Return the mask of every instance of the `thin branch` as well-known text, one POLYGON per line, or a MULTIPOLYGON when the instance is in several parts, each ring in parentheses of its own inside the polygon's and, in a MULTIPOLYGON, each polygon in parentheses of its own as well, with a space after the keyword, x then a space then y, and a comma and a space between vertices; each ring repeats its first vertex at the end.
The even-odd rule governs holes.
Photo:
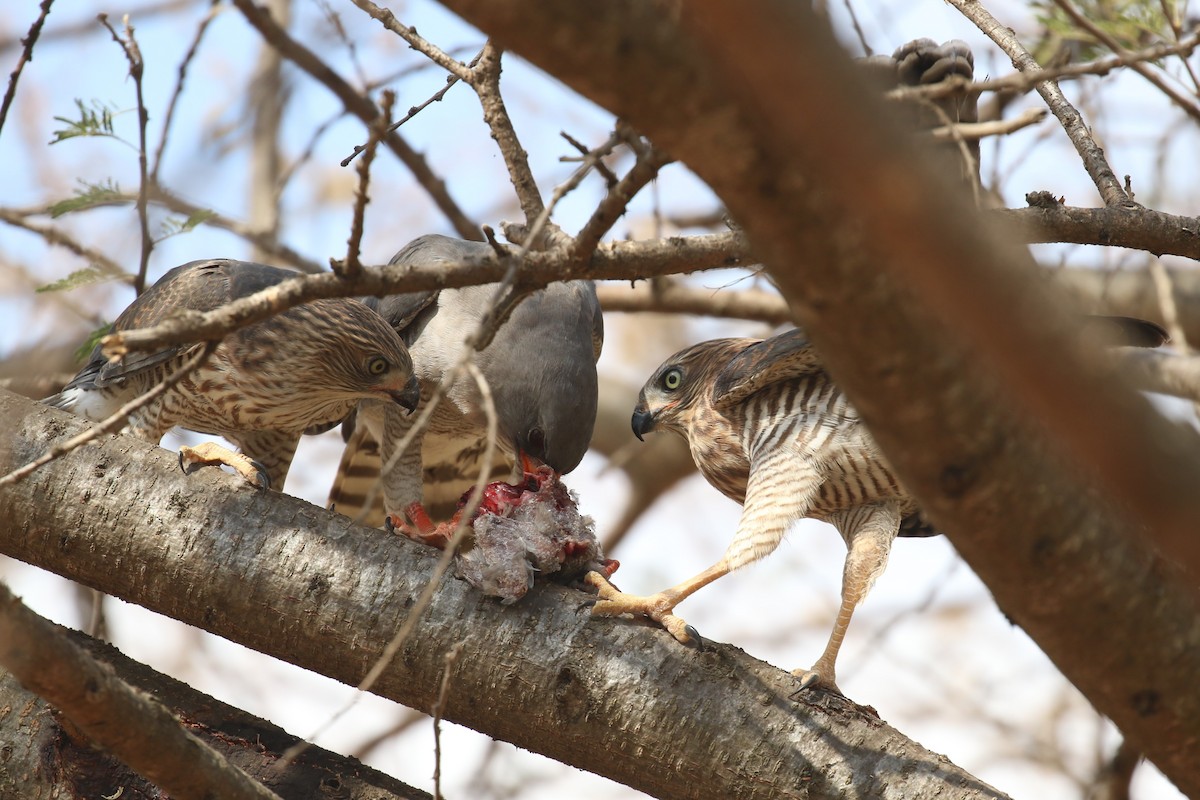
POLYGON ((438 697, 432 709, 434 740, 434 756, 435 762, 433 778, 434 782, 434 800, 442 800, 443 796, 441 792, 441 717, 449 692, 452 669, 462 652, 464 643, 460 642, 452 646, 444 657, 445 665, 440 685, 438 697))
MULTIPOLYGON (((318 56, 293 38, 271 18, 270 14, 251 0, 231 0, 234 4, 265 39, 284 56, 332 92, 350 113, 369 125, 379 116, 378 108, 337 74, 318 56)), ((424 158, 396 133, 392 132, 384 139, 389 149, 401 160, 462 237, 471 240, 482 240, 479 228, 465 213, 450 195, 443 180, 435 175, 424 158)))
POLYGON ((1028 108, 1016 117, 987 122, 955 123, 931 129, 930 133, 935 139, 950 140, 980 139, 992 136, 1004 136, 1036 124, 1043 120, 1048 112, 1046 108, 1028 108))
POLYGON ((131 414, 167 392, 204 363, 220 342, 210 341, 176 371, 146 392, 127 402, 109 417, 77 436, 55 445, 40 457, 0 477, 0 488, 20 481, 44 465, 104 435, 116 432, 122 428, 131 414))
POLYGON ((380 141, 390 128, 391 114, 396 95, 390 90, 386 90, 382 93, 381 104, 381 114, 371 125, 364 155, 357 167, 359 180, 355 195, 355 201, 346 259, 342 262, 331 259, 331 269, 342 277, 355 277, 362 269, 360 258, 366 204, 369 202, 368 192, 371 166, 380 141))
POLYGON ((23 49, 16 66, 10 76, 8 85, 3 100, 0 104, 0 131, 2 131, 10 108, 14 100, 18 83, 24 67, 32 58, 32 54, 54 0, 42 0, 38 16, 32 24, 27 34, 21 41, 23 49))
POLYGON ((1107 75, 1115 69, 1136 63, 1156 61, 1170 55, 1177 55, 1186 58, 1200 45, 1200 30, 1172 44, 1162 42, 1138 51, 1126 51, 1124 55, 1116 55, 1081 64, 1068 64, 1033 69, 991 79, 970 81, 956 75, 933 84, 898 87, 887 92, 884 96, 890 100, 905 101, 919 98, 934 99, 961 94, 981 94, 987 92, 1001 92, 1024 93, 1043 81, 1094 75, 1099 76, 1107 75))
MULTIPOLYGON (((1178 107, 1195 120, 1200 122, 1200 109, 1189 99, 1168 83, 1157 73, 1140 60, 1128 60, 1128 66, 1156 87, 1175 103, 1178 107)), ((1054 0, 1055 4, 1069 16, 1073 22, 1120 57, 1128 58, 1131 54, 1114 38, 1087 18, 1068 0, 1054 0)))
POLYGON ((460 61, 419 35, 415 29, 401 23, 389 9, 383 8, 367 0, 351 0, 358 8, 382 24, 384 28, 400 36, 415 50, 426 56, 433 62, 461 80, 469 80, 471 70, 460 61))
POLYGON ((59 227, 45 226, 29 221, 26 214, 8 209, 0 208, 0 220, 38 235, 48 243, 62 247, 83 258, 106 274, 118 279, 132 282, 132 277, 127 274, 123 267, 102 253, 82 244, 59 227))
POLYGON ((675 280, 663 280, 652 286, 646 284, 630 287, 614 284, 601 284, 596 287, 602 308, 607 312, 648 312, 689 314, 764 322, 773 325, 786 324, 793 318, 785 300, 778 294, 758 289, 735 291, 692 287, 675 280))
POLYGON ((129 73, 134 82, 138 125, 138 146, 139 186, 136 208, 141 234, 141 242, 139 267, 133 283, 134 291, 140 296, 145 287, 150 257, 155 243, 150 231, 148 213, 148 192, 147 129, 149 117, 144 100, 143 86, 144 62, 135 34, 134 28, 127 15, 124 20, 125 38, 121 37, 109 22, 106 14, 102 13, 97 17, 124 52, 129 63, 129 73))
POLYGON ((1012 232, 1026 242, 1058 242, 1121 247, 1146 251, 1156 255, 1169 254, 1182 256, 1200 261, 1200 217, 1184 217, 1150 209, 1135 204, 1100 208, 1079 208, 1065 205, 1048 192, 1031 192, 1025 196, 1031 207, 1022 209, 1002 209, 987 213, 997 217, 1006 225, 1016 226, 1012 232))
MULTIPOLYGON (((407 113, 388 128, 389 132, 397 130, 430 105, 436 102, 441 102, 448 91, 461 80, 456 74, 446 75, 446 84, 422 103, 410 107, 407 113)), ((341 167, 347 167, 364 149, 366 145, 356 145, 352 153, 340 162, 341 167)), ((479 60, 480 54, 478 54, 469 62, 468 67, 474 67, 479 60)))
MULTIPOLYGON (((1078 111, 1067 99, 1054 80, 1039 80, 1034 86, 1061 124, 1083 161, 1086 170, 1096 186, 1106 206, 1123 205, 1131 202, 1078 111)), ((1001 48, 1011 59, 1015 67, 1022 72, 1034 72, 1040 70, 1040 66, 1017 38, 1013 31, 999 22, 976 0, 947 0, 1001 48)))
POLYGON ((158 178, 178 102, 185 85, 188 70, 198 52, 201 43, 210 25, 216 17, 225 7, 219 0, 211 0, 211 4, 208 12, 198 25, 190 45, 179 65, 177 72, 177 79, 165 111, 162 132, 154 157, 149 182, 155 186, 158 182, 158 178))
POLYGON ((535 179, 528 163, 528 154, 521 145, 504 102, 500 88, 500 80, 502 69, 502 51, 490 38, 481 52, 477 65, 469 71, 465 80, 471 85, 479 99, 484 118, 505 162, 511 183, 516 193, 527 223, 531 225, 544 211, 545 207, 535 179))
MULTIPOLYGON (((611 188, 576 237, 571 250, 571 258, 583 261, 624 213, 629 203, 640 190, 655 179, 661 169, 673 160, 667 153, 648 143, 636 149, 637 155, 635 164, 617 184, 611 188)), ((640 142, 638 135, 626 126, 618 124, 618 132, 623 134, 627 142, 640 142)))
POLYGON ((172 713, 146 693, 136 691, 70 641, 48 621, 35 614, 17 599, 6 586, 0 583, 0 663, 28 688, 62 711, 87 738, 106 749, 179 800, 205 800, 218 797, 233 800, 279 800, 278 796, 231 764, 224 757, 185 730, 172 713))

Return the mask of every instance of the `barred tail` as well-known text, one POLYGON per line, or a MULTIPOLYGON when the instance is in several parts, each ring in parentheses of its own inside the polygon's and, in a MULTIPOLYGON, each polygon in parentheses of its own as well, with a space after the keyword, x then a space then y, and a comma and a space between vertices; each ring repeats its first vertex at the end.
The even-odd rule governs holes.
POLYGON ((385 514, 382 487, 377 487, 382 467, 379 445, 364 425, 358 425, 346 445, 329 496, 327 507, 372 527, 383 527, 385 514), (360 517, 366 507, 372 488, 376 488, 374 501, 365 516, 360 517))

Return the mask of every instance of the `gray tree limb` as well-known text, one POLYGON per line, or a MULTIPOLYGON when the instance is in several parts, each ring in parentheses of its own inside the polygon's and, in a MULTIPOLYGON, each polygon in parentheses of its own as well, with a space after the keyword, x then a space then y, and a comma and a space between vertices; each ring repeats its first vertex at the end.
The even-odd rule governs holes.
MULTIPOLYGON (((701 652, 682 647, 665 632, 641 622, 591 619, 587 595, 555 584, 536 588, 516 605, 505 607, 449 577, 374 691, 415 708, 429 709, 437 696, 447 649, 461 642, 464 649, 453 673, 442 717, 664 798, 840 798, 851 784, 859 797, 914 798, 941 796, 992 798, 1002 795, 883 723, 872 711, 834 695, 807 694, 793 701, 796 679, 729 646, 711 645, 701 652)), ((0 494, 0 517, 14 521, 0 530, 0 551, 352 685, 360 681, 403 620, 436 560, 437 552, 275 492, 260 492, 216 469, 183 476, 174 455, 130 437, 117 436, 67 455, 0 494)), ((0 391, 0 415, 11 433, 0 464, 5 472, 86 427, 87 421, 0 391)))

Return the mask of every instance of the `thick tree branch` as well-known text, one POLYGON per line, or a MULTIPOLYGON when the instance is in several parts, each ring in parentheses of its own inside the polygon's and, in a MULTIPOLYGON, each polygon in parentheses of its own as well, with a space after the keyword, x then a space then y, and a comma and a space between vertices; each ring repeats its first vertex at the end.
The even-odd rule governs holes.
MULTIPOLYGON (((537 587, 517 604, 505 607, 449 577, 374 691, 418 709, 431 709, 441 681, 446 651, 463 642, 442 717, 665 798, 840 798, 852 783, 859 797, 1000 797, 997 792, 887 726, 868 710, 834 695, 808 694, 795 701, 795 678, 727 646, 711 645, 701 652, 682 647, 664 632, 640 622, 592 620, 587 595, 555 585, 537 587)), ((0 517, 20 522, 0 530, 0 551, 352 685, 362 679, 421 592, 438 553, 275 492, 259 492, 217 469, 183 476, 173 455, 130 437, 117 437, 73 454, 0 494, 0 517)), ((0 455, 1 470, 86 427, 86 420, 0 392, 0 413, 11 435, 0 455)))
POLYGON ((1183 256, 1200 261, 1200 217, 1182 217, 1130 204, 1097 208, 1083 208, 1067 206, 1055 201, 1045 192, 1033 192, 1026 195, 1031 207, 1022 209, 1002 209, 989 212, 988 216, 995 216, 1005 223, 1014 225, 1022 240, 1028 242, 1054 242, 1112 246, 1141 250, 1157 255, 1169 254, 1183 256))
MULTIPOLYGON (((81 633, 51 626, 57 635, 68 639, 132 689, 149 695, 168 708, 190 733, 285 800, 313 800, 335 796, 344 800, 430 800, 428 795, 351 759, 311 746, 296 760, 285 765, 279 756, 299 741, 275 725, 220 702, 128 658, 116 650, 81 633)), ((123 789, 122 797, 149 797, 157 789, 107 754, 78 739, 75 729, 61 723, 56 711, 43 700, 21 687, 13 675, 0 670, 0 707, 18 710, 0 717, 0 740, 6 745, 4 766, 0 767, 0 797, 79 797, 93 799, 113 796, 123 789)))
MULTIPOLYGON (((502 281, 509 268, 508 262, 490 251, 487 255, 459 265, 444 264, 366 268, 352 280, 328 273, 297 277, 208 313, 181 313, 162 325, 137 331, 126 331, 106 337, 106 345, 117 355, 123 349, 149 349, 164 344, 218 338, 232 330, 312 299, 343 296, 377 295, 502 281)), ((728 233, 642 242, 620 242, 598 246, 588 263, 577 265, 561 252, 527 252, 516 275, 520 286, 531 290, 557 280, 580 278, 606 278, 626 280, 719 267, 739 266, 744 249, 736 244, 741 236, 728 233)))
POLYGON ((222 756, 184 729, 170 711, 149 696, 134 690, 72 643, 48 621, 29 610, 4 585, 0 583, 0 663, 24 685, 60 709, 81 733, 181 800, 206 800, 217 797, 239 800, 279 800, 278 796, 227 762, 222 756))
POLYGON ((992 590, 1001 606, 1026 629, 1075 684, 1186 792, 1200 793, 1200 772, 1190 742, 1200 741, 1200 698, 1192 668, 1177 670, 1178 660, 1200 650, 1197 597, 1189 582, 1144 544, 1143 529, 1180 564, 1199 564, 1196 436, 1166 423, 1139 398, 1073 359, 1063 299, 1030 281, 1029 256, 983 223, 951 182, 934 180, 828 33, 803 4, 693 2, 684 7, 683 20, 700 13, 713 55, 701 49, 655 7, 617 0, 599 7, 544 0, 442 0, 493 37, 640 129, 702 176, 742 223, 797 314, 904 480, 992 590), (1047 430, 1103 477, 1104 494, 1136 512, 1139 524, 1130 524, 1098 504, 1089 483, 1047 455, 1047 430), (1013 424, 1012 408, 1034 409, 1044 429, 1013 424), (813 126, 808 111, 815 107, 838 124, 813 126))

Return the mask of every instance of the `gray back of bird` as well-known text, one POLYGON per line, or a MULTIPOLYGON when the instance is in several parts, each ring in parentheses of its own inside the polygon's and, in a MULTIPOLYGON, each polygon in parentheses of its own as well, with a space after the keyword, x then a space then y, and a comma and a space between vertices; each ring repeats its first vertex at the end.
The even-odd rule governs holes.
MULTIPOLYGON (((575 468, 587 450, 595 420, 598 390, 595 362, 603 335, 602 316, 591 281, 554 283, 522 300, 486 348, 472 355, 493 396, 500 432, 490 479, 512 479, 518 467, 514 458, 518 446, 563 473, 575 468), (545 439, 541 445, 528 439, 535 427, 545 439)), ((487 418, 475 380, 466 371, 453 378, 450 373, 461 356, 466 338, 474 333, 496 298, 497 283, 462 288, 388 296, 367 301, 392 323, 409 346, 425 405, 436 387, 446 381, 445 394, 420 441, 421 457, 420 496, 395 497, 386 504, 392 513, 409 502, 420 501, 435 520, 449 518, 462 494, 471 488, 479 476, 486 447, 487 418)), ((372 507, 363 514, 381 469, 381 447, 366 426, 354 425, 329 497, 335 510, 378 527, 385 515, 384 492, 376 492, 372 507)), ((461 263, 490 253, 488 244, 429 234, 414 240, 392 259, 393 264, 461 263)))

